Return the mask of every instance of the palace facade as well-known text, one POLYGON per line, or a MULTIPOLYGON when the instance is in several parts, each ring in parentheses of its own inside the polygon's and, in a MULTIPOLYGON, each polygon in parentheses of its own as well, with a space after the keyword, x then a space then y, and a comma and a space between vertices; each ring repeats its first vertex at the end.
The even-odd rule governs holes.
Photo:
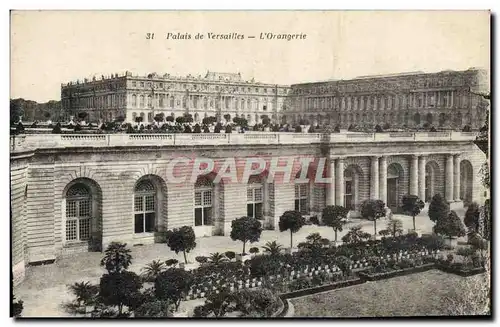
POLYGON ((115 74, 108 77, 102 76, 101 79, 92 78, 60 85, 62 105, 67 115, 76 115, 80 112, 88 113, 88 121, 111 121, 121 116, 128 122, 134 122, 137 117, 142 117, 144 122, 152 122, 156 114, 163 113, 165 117, 171 115, 175 117, 181 116, 185 113, 190 113, 197 124, 205 117, 212 116, 222 119, 224 115, 230 114, 231 118, 238 117, 246 118, 251 125, 260 122, 263 115, 267 115, 273 121, 278 122, 278 113, 284 110, 286 106, 285 100, 290 87, 280 85, 260 83, 253 80, 249 81, 243 80, 241 74, 208 72, 204 77, 198 76, 179 77, 168 74, 160 75, 153 73, 143 76, 133 76, 129 71, 122 75, 115 74))
POLYGON ((331 134, 297 133, 193 134, 57 134, 19 135, 11 138, 11 188, 12 264, 15 281, 22 280, 26 264, 54 260, 59 256, 88 251, 99 251, 113 241, 122 241, 132 245, 156 242, 161 231, 186 225, 194 227, 196 236, 229 235, 232 221, 245 215, 261 219, 265 228, 276 229, 281 215, 288 210, 299 210, 305 215, 319 215, 326 205, 334 204, 348 206, 351 216, 357 216, 361 201, 368 199, 382 199, 392 211, 398 211, 403 194, 415 194, 427 201, 435 194, 442 194, 453 208, 466 206, 473 201, 484 202, 480 170, 486 159, 484 154, 474 143, 475 133, 449 132, 405 133, 337 133, 331 134), (235 182, 214 179, 213 172, 179 182, 174 179, 193 174, 189 166, 179 165, 178 158, 209 158, 215 161, 214 171, 218 171, 228 158, 234 158, 236 167, 242 167, 248 158, 261 158, 266 162, 266 168, 291 165, 290 179, 278 173, 273 176, 264 172, 245 181, 235 182), (314 178, 318 170, 321 176, 331 178, 332 183, 325 183, 314 178), (299 158, 309 158, 312 162, 306 171, 299 158), (321 158, 327 159, 323 168, 318 162, 321 158))
POLYGON ((75 115, 79 112, 87 112, 90 121, 111 121, 121 116, 128 122, 134 122, 137 117, 143 117, 143 122, 152 122, 155 115, 160 113, 177 117, 189 112, 198 124, 204 117, 215 116, 221 120, 224 115, 246 118, 250 125, 261 122, 261 117, 266 114, 273 123, 336 125, 346 129, 353 124, 360 126, 388 125, 395 128, 432 126, 442 129, 461 129, 466 125, 477 131, 483 125, 488 104, 479 94, 489 92, 489 76, 487 71, 472 68, 464 71, 446 71, 435 73, 425 73, 421 72, 360 77, 349 80, 337 80, 296 84, 290 86, 269 84, 243 80, 241 74, 208 72, 204 77, 160 75, 153 73, 146 76, 134 76, 129 72, 120 76, 116 74, 109 77, 86 79, 61 85, 62 106, 67 115, 75 115))
POLYGON ((421 127, 425 124, 443 129, 461 129, 466 125, 476 130, 484 125, 488 103, 479 93, 489 93, 489 76, 486 70, 472 68, 464 71, 444 71, 436 73, 425 73, 421 72, 374 76, 366 76, 348 80, 336 80, 292 85, 289 97, 291 105, 282 112, 281 121, 294 124, 302 122, 316 124, 337 124, 344 128, 354 124, 361 126, 371 126, 388 124, 392 127, 421 127))

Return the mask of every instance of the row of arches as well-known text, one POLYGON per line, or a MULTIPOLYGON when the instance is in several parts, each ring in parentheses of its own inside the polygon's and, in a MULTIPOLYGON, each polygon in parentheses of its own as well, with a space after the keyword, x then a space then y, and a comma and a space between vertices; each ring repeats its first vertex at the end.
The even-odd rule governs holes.
MULTIPOLYGON (((99 249, 102 238, 102 192, 98 183, 88 178, 78 178, 68 184, 63 192, 64 234, 66 243, 81 242, 88 242, 90 251, 99 249)), ((134 185, 131 209, 132 214, 130 227, 134 234, 147 235, 167 226, 168 207, 167 184, 161 176, 149 174, 139 178, 134 185)), ((193 196, 193 228, 213 227, 216 220, 221 216, 220 195, 224 188, 223 183, 214 183, 215 173, 199 176, 194 185, 193 196)), ((263 219, 274 201, 274 184, 267 180, 267 171, 257 176, 251 176, 247 184, 246 201, 247 216, 263 219)), ((358 164, 350 164, 343 171, 344 181, 344 206, 351 210, 358 210, 361 202, 370 197, 368 186, 369 176, 358 164)), ((401 197, 408 191, 405 182, 408 174, 399 163, 393 162, 387 166, 387 206, 396 212, 401 205, 401 197)), ((308 172, 309 182, 302 182, 300 170, 295 176, 294 189, 294 209, 306 214, 310 213, 315 200, 313 194, 315 171, 308 172)), ((443 169, 434 161, 430 161, 426 164, 425 195, 427 202, 436 193, 443 193, 443 169)), ((460 198, 468 205, 472 199, 472 190, 473 172, 471 163, 463 159, 460 164, 460 177, 461 181, 460 198)), ((222 193, 225 197, 231 195, 222 193)))

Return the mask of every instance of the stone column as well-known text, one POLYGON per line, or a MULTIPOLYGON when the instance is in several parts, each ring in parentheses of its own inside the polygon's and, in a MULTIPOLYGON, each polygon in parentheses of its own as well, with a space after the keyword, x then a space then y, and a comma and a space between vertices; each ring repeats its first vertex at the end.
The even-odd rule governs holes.
POLYGON ((425 202, 425 187, 426 167, 426 157, 424 156, 420 156, 419 161, 419 172, 418 170, 419 176, 419 184, 418 195, 421 200, 425 202))
POLYGON ((335 161, 334 157, 329 159, 328 167, 329 175, 331 179, 331 183, 326 185, 326 205, 335 205, 335 187, 336 183, 335 174, 335 161))
POLYGON ((412 155, 411 159, 410 170, 410 188, 409 193, 412 195, 418 195, 418 156, 416 155, 412 155))
POLYGON ((344 181, 344 158, 340 158, 335 161, 337 161, 335 173, 336 181, 335 186, 336 192, 335 190, 336 200, 336 205, 344 206, 344 186, 345 188, 344 181))
POLYGON ((386 205, 387 203, 387 157, 383 156, 382 156, 379 161, 379 194, 380 200, 382 200, 386 205))
POLYGON ((372 157, 371 158, 371 166, 370 175, 371 179, 370 186, 370 198, 373 199, 379 199, 379 157, 375 156, 374 156, 372 157))
POLYGON ((458 154, 454 156, 454 170, 453 168, 454 176, 454 200, 458 202, 460 199, 460 158, 458 154))
POLYGON ((453 156, 452 154, 448 154, 446 160, 446 166, 445 187, 445 197, 448 202, 453 202, 453 194, 454 186, 453 188, 454 176, 454 171, 453 167, 454 163, 453 160, 453 156))

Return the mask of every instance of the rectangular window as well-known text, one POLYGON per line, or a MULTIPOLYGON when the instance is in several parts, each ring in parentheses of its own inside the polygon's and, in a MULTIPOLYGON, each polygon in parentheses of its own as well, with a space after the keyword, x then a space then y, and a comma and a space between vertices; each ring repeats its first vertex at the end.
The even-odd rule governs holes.
POLYGON ((295 210, 300 212, 303 214, 307 214, 309 211, 308 204, 309 200, 308 193, 308 184, 304 183, 302 184, 296 184, 295 187, 295 210))
POLYGON ((144 232, 143 215, 144 214, 135 214, 135 233, 142 233, 144 232))
POLYGON ((133 81, 132 84, 133 87, 136 87, 137 84, 136 81, 133 81))
POLYGON ((199 190, 195 192, 195 208, 194 212, 195 220, 195 226, 212 225, 212 190, 199 190))
POLYGON ((352 197, 352 181, 345 181, 345 193, 344 197, 345 203, 345 207, 350 210, 352 210, 354 209, 354 205, 352 197))
POLYGON ((263 215, 263 189, 262 185, 257 185, 255 186, 249 186, 247 189, 247 216, 258 219, 262 219, 263 215))
POLYGON ((73 240, 77 240, 77 220, 66 220, 66 240, 70 241, 73 240))

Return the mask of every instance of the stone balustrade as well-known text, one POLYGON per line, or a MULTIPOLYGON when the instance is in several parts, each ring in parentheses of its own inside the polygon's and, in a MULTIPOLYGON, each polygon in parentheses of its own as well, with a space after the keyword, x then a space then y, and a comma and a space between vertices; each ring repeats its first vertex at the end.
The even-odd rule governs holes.
POLYGON ((80 147, 127 146, 177 146, 200 145, 243 145, 266 144, 284 144, 343 143, 390 142, 439 141, 474 141, 478 133, 472 132, 420 132, 414 133, 410 132, 376 133, 334 133, 330 134, 306 133, 260 132, 244 134, 232 133, 224 134, 205 133, 195 134, 120 134, 28 134, 11 136, 10 147, 11 151, 18 151, 40 148, 80 147))

